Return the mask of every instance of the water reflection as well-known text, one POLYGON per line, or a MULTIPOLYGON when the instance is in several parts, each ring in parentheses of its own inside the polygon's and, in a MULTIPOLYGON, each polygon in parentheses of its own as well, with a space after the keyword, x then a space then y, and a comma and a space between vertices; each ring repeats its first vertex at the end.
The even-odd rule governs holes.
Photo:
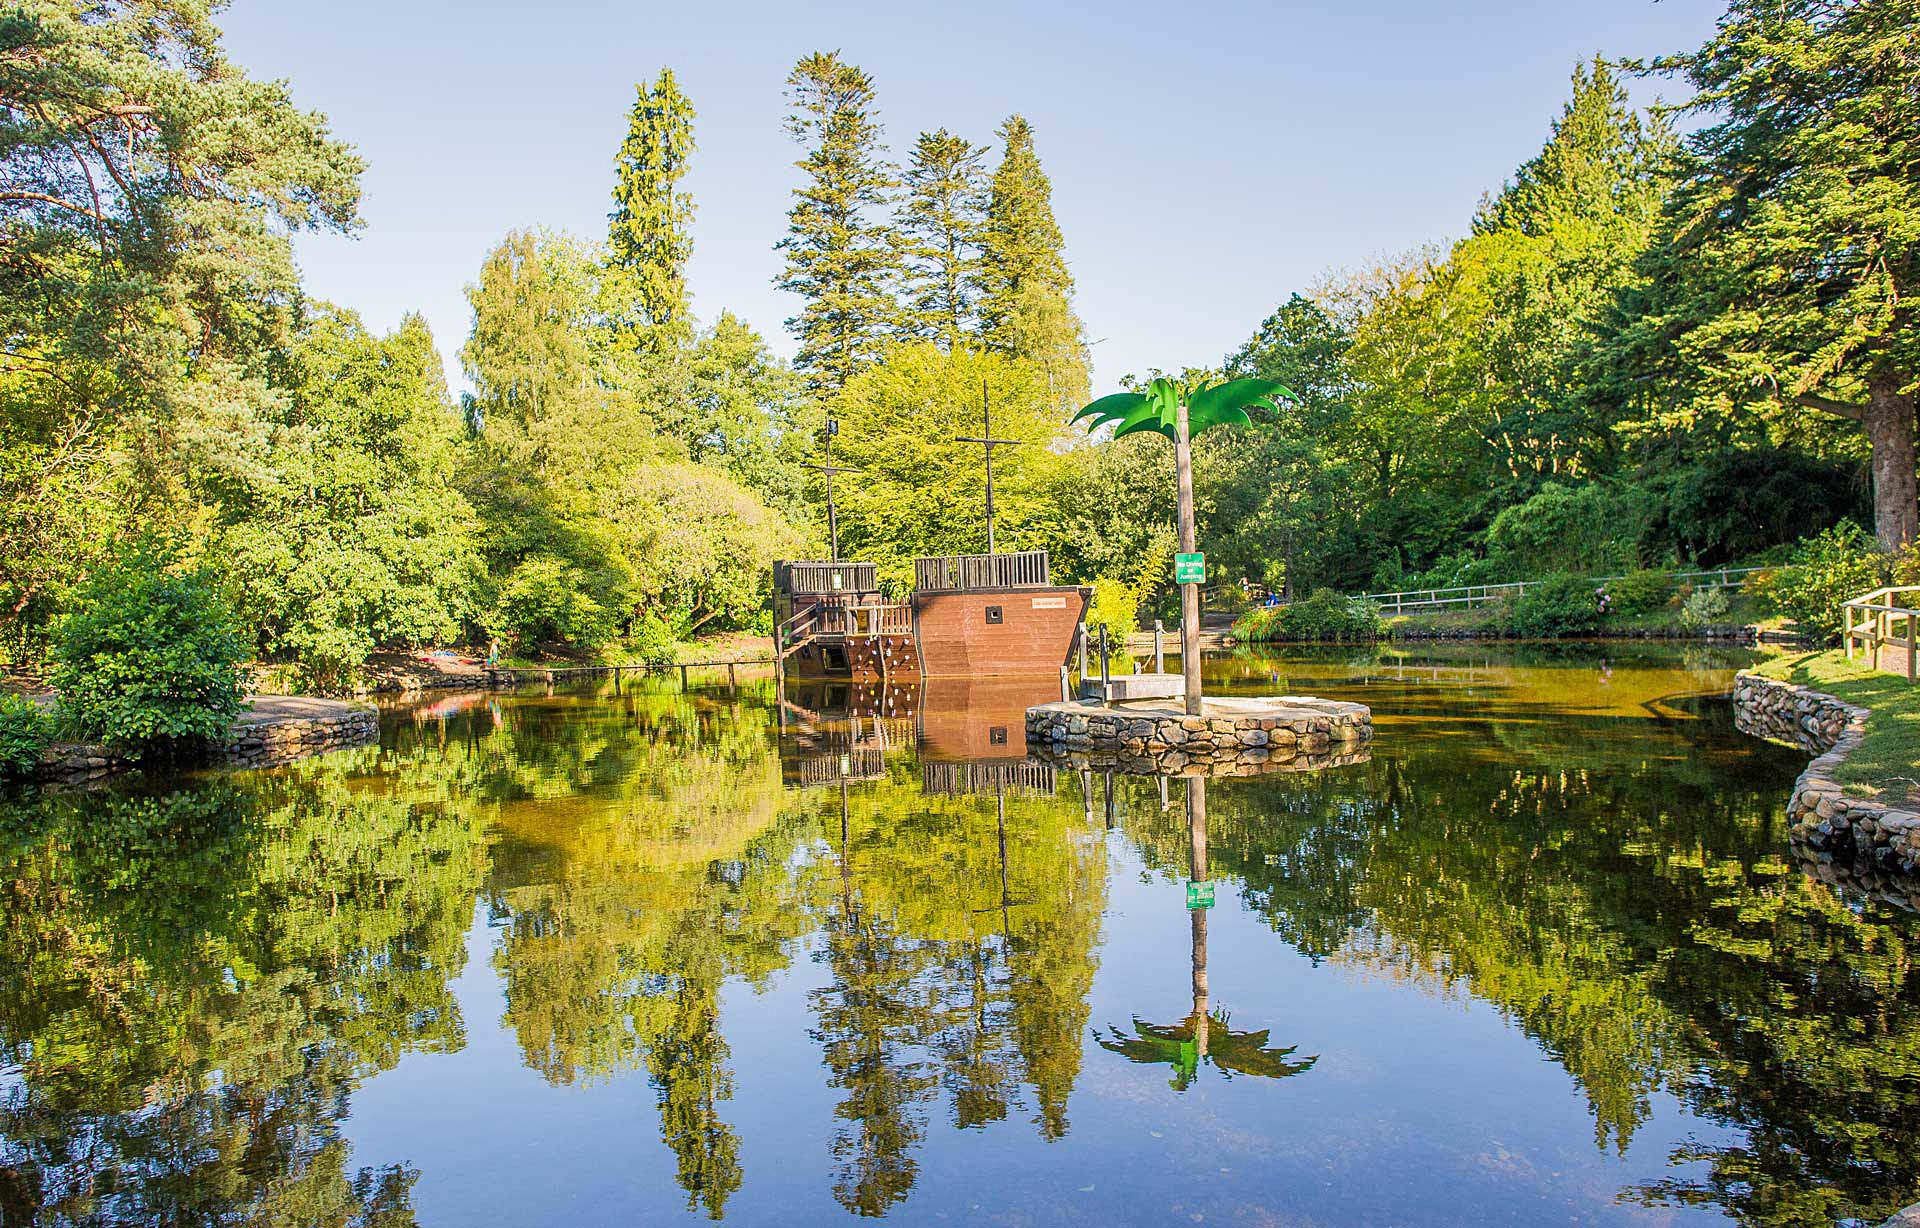
POLYGON ((1315 772, 1175 785, 1028 758, 1018 689, 775 695, 770 679, 685 692, 652 682, 396 705, 382 746, 273 771, 20 800, 0 812, 0 1219, 8 1224, 621 1222, 673 1214, 768 1223, 857 1214, 1046 1216, 1064 1222, 1163 1222, 1174 1213, 1327 1220, 1639 1219, 1789 1224, 1884 1217, 1920 1184, 1920 1017, 1913 916, 1798 873, 1781 808, 1802 757, 1741 739, 1715 701, 1738 657, 1705 652, 1567 656, 1444 648, 1409 656, 1371 650, 1212 662, 1212 686, 1325 693, 1373 703, 1380 732, 1370 759, 1315 772), (1545 1098, 1518 1121, 1445 1118, 1517 1050, 1543 1056, 1583 1109, 1564 1122, 1545 1098), (562 1210, 544 1190, 551 1165, 596 1147, 587 1107, 636 1092, 658 1163, 630 1138, 624 1164, 573 1175, 584 1203, 562 1210), (1378 1124, 1432 1119, 1553 1157, 1534 1174, 1496 1172, 1378 1124), (428 1129, 413 1103, 366 1099, 394 1076, 474 1061, 464 1118, 428 1129), (1360 1076, 1478 1003, 1496 1023, 1421 1078, 1360 1076), (1150 1134, 1236 1138, 1260 1158, 1226 1173, 1130 1150, 1150 1134), (555 1098, 540 1155, 490 1169, 471 1156, 548 1101, 512 1088, 514 1071, 555 1098), (1360 1144, 1392 1181, 1327 1182, 1308 1166, 1325 1138, 1360 1144), (1184 908, 1187 880, 1216 883, 1215 907, 1184 908))
POLYGON ((1169 1064, 1174 1071, 1170 1084, 1176 1092, 1189 1089, 1203 1063, 1230 1077, 1234 1075, 1282 1078, 1308 1071, 1317 1059, 1292 1060, 1297 1047, 1268 1048, 1269 1030, 1243 1031, 1232 1030, 1228 1013, 1211 1008, 1207 946, 1209 909, 1212 905, 1207 816, 1207 778, 1196 775, 1184 780, 1190 858, 1188 911, 1191 940, 1192 1009, 1185 1019, 1172 1025, 1154 1025, 1134 1016, 1131 1037, 1114 1027, 1098 1042, 1105 1049, 1138 1064, 1169 1064))

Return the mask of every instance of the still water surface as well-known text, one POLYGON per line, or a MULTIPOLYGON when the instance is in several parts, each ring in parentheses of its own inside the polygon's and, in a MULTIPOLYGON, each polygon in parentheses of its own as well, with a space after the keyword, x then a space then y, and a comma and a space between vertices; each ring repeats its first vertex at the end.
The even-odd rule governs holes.
POLYGON ((692 1221, 801 1225, 880 1215, 915 1224, 1821 1224, 1885 1216, 1920 1186, 1920 935, 1911 916, 1803 878, 1786 850, 1783 801, 1804 756, 1738 735, 1720 698, 1743 655, 1704 650, 1475 648, 1226 657, 1208 664, 1213 688, 1315 694, 1372 704, 1379 735, 1364 763, 1210 785, 1206 828, 1217 902, 1196 921, 1186 906, 1191 837, 1182 785, 1042 768, 1021 759, 1022 688, 964 686, 875 697, 795 689, 781 711, 766 680, 440 698, 389 707, 380 746, 264 773, 222 773, 16 801, 0 809, 0 1220, 12 1224, 632 1225, 692 1221), (1195 1015, 1196 962, 1210 996, 1195 1015))

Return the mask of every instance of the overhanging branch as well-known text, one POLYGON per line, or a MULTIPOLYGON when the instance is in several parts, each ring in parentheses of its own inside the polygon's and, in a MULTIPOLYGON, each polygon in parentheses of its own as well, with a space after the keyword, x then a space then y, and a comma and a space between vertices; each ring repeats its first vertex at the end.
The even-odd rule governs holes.
POLYGON ((1855 422, 1864 421, 1865 410, 1863 406, 1841 401, 1811 393, 1795 393, 1789 399, 1803 407, 1827 413, 1855 422))

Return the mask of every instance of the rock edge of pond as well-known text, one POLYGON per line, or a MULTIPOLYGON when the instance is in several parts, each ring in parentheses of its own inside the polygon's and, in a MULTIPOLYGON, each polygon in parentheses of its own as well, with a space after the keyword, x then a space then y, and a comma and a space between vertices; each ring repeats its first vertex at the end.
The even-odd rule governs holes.
MULTIPOLYGON (((273 766, 333 750, 377 742, 379 735, 379 713, 373 706, 323 698, 291 696, 258 696, 250 699, 225 740, 189 758, 189 762, 247 768, 273 766)), ((52 745, 43 752, 36 779, 48 784, 87 784, 143 765, 140 760, 113 746, 95 743, 66 743, 52 745)))
POLYGON ((1866 891, 1904 908, 1920 911, 1920 812, 1867 798, 1848 796, 1833 776, 1862 741, 1873 710, 1807 687, 1742 671, 1736 677, 1732 698, 1736 727, 1750 734, 1797 747, 1815 756, 1796 780, 1788 804, 1790 834, 1796 854, 1816 878, 1866 891))

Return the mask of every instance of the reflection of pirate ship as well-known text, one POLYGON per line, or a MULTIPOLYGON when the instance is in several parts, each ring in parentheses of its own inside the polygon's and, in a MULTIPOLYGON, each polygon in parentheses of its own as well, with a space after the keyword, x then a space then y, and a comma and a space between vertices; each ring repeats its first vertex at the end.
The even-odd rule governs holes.
POLYGON ((1058 788, 1054 768, 1028 758, 1023 712, 1028 706, 1057 691, 1057 685, 1037 679, 993 679, 858 680, 840 681, 790 679, 780 690, 780 744, 784 780, 796 787, 875 779, 884 776, 886 755, 918 746, 924 792, 940 795, 1052 795, 1058 788))
POLYGON ((917 688, 818 681, 810 685, 785 688, 779 700, 779 740, 783 782, 793 788, 884 778, 886 757, 890 751, 911 747, 915 734, 913 711, 918 699, 917 688))

